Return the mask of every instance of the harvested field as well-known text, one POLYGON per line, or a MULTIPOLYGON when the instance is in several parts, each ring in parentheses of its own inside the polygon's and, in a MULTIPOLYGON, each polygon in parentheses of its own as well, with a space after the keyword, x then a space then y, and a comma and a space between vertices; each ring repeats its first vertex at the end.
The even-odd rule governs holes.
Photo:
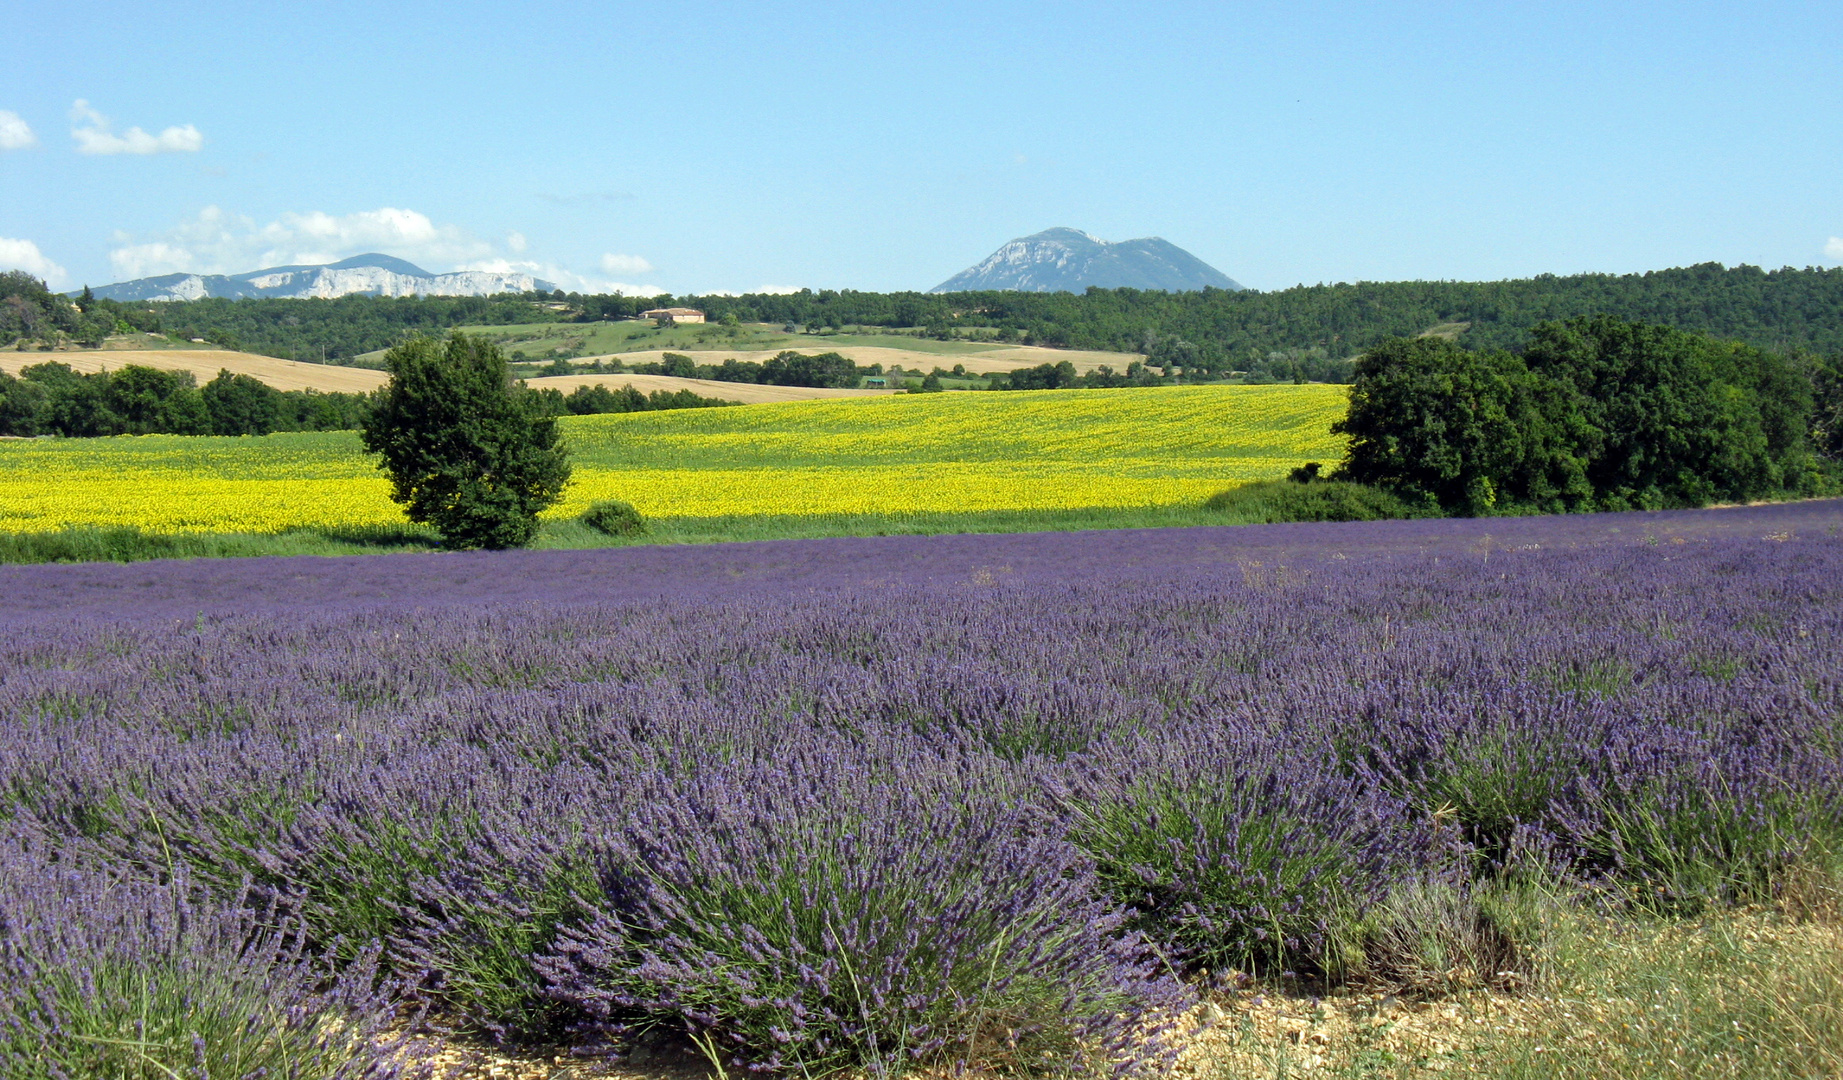
POLYGON ((584 375, 533 377, 524 380, 529 387, 536 389, 554 389, 566 394, 581 387, 604 385, 611 389, 629 386, 642 393, 688 390, 701 396, 749 404, 834 398, 868 397, 892 394, 897 391, 882 389, 849 389, 773 386, 643 374, 590 374, 584 375))
MULTIPOLYGON (((606 323, 562 323, 464 327, 464 331, 490 337, 509 352, 524 352, 531 362, 542 362, 558 354, 577 360, 595 358, 641 362, 657 360, 665 351, 685 353, 702 362, 720 363, 725 358, 762 361, 784 350, 806 353, 837 352, 861 364, 898 364, 906 370, 950 369, 957 363, 974 372, 998 372, 1067 360, 1083 373, 1104 364, 1121 372, 1142 354, 922 338, 900 333, 850 332, 823 334, 788 334, 773 326, 753 324, 732 335, 716 327, 693 325, 655 331, 650 324, 606 323)), ((366 355, 375 360, 381 351, 366 355)))
POLYGON ((1083 374, 1104 365, 1121 372, 1141 355, 1096 351, 1070 350, 1023 346, 991 346, 948 353, 878 346, 832 345, 822 337, 794 343, 783 349, 757 350, 730 350, 706 346, 666 350, 662 349, 576 358, 573 363, 619 359, 624 363, 659 362, 668 350, 690 356, 699 363, 720 364, 724 359, 763 362, 783 351, 808 353, 835 352, 862 366, 881 364, 886 368, 897 365, 908 371, 930 371, 937 366, 948 370, 960 363, 971 373, 996 373, 1067 361, 1083 374))
POLYGON ((131 364, 168 371, 189 371, 201 385, 216 377, 221 369, 253 377, 281 391, 313 389, 324 392, 367 393, 384 385, 389 379, 383 371, 334 365, 313 364, 227 350, 207 349, 109 349, 97 350, 45 352, 0 352, 0 369, 16 376, 25 367, 47 362, 65 363, 78 372, 114 371, 131 364))

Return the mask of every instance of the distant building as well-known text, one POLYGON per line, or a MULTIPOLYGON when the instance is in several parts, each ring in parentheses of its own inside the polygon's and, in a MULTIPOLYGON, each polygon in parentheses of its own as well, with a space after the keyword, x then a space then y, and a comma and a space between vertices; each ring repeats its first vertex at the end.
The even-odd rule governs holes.
POLYGON ((675 323, 702 323, 706 321, 705 313, 695 309, 673 307, 648 310, 641 313, 641 318, 648 319, 666 319, 675 323))

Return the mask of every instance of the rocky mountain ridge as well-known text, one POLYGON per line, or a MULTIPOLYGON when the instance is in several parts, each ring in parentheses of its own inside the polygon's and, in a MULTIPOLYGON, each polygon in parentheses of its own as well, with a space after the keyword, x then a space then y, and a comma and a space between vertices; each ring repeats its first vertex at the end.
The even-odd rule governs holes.
POLYGON ((436 275, 402 259, 370 252, 331 264, 272 267, 235 275, 172 274, 136 279, 93 289, 96 297, 124 301, 187 301, 205 298, 334 298, 355 294, 391 297, 410 296, 476 296, 553 290, 555 285, 527 274, 487 271, 463 271, 436 275))

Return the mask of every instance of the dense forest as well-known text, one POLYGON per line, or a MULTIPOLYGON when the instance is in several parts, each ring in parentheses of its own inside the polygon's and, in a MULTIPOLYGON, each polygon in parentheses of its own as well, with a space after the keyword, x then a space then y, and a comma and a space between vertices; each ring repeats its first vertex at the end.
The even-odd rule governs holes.
POLYGON ((1843 355, 1843 268, 1776 269, 1710 264, 1631 275, 1583 274, 1491 282, 1394 282, 1302 286, 1269 292, 1208 290, 1186 293, 1092 289, 1083 294, 1008 292, 937 294, 811 290, 783 295, 625 297, 555 293, 485 298, 384 298, 353 296, 330 300, 221 300, 127 304, 84 298, 73 304, 22 273, 0 274, 0 343, 98 340, 109 332, 155 332, 298 360, 341 362, 421 333, 438 334, 454 326, 629 318, 654 306, 696 306, 716 320, 771 323, 806 330, 876 326, 932 336, 1146 353, 1153 364, 1195 371, 1251 370, 1316 379, 1334 377, 1334 366, 1386 339, 1443 327, 1470 348, 1523 349, 1537 323, 1600 313, 1745 342, 1765 349, 1843 355))
POLYGON ((1042 345, 1144 352, 1161 367, 1167 360, 1187 369, 1245 369, 1275 352, 1312 353, 1333 358, 1353 357, 1386 338, 1417 334, 1435 326, 1450 326, 1470 348, 1522 348, 1538 323, 1600 313, 1738 340, 1771 350, 1843 353, 1843 269, 1776 270, 1707 265, 1624 276, 1595 274, 1490 282, 1401 282, 1302 286, 1273 292, 1208 290, 1186 293, 1091 289, 1084 294, 1007 292, 945 294, 806 292, 781 296, 681 297, 673 302, 701 308, 711 315, 816 328, 864 325, 919 327, 936 336, 967 336, 1042 345))

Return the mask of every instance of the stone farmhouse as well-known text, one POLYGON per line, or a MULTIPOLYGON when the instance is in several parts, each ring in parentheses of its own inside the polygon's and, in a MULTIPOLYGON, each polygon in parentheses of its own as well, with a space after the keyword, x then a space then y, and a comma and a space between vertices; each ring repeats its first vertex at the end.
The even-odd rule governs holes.
POLYGON ((666 319, 675 323, 702 323, 706 321, 705 313, 695 309, 674 307, 668 308, 653 309, 642 312, 640 317, 644 319, 666 319))

